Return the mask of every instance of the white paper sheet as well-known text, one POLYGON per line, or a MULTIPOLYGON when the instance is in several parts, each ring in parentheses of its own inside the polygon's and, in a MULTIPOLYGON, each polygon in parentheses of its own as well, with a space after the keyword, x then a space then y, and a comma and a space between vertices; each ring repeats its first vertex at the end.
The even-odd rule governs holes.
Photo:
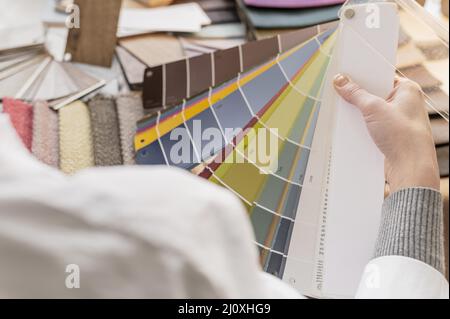
POLYGON ((199 32, 202 26, 211 24, 211 20, 197 3, 188 3, 186 4, 173 5, 165 7, 150 9, 122 9, 119 20, 119 30, 118 35, 119 37, 152 32, 199 32))

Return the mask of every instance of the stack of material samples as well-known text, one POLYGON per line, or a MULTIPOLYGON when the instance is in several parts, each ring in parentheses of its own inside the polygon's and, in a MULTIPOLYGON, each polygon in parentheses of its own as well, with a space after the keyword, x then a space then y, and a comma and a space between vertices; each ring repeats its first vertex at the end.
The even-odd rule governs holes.
POLYGON ((338 12, 345 0, 237 0, 241 15, 248 25, 250 30, 256 38, 262 38, 276 34, 291 30, 313 26, 336 20, 338 19, 338 12))
POLYGON ((41 24, 27 25, 11 29, 1 29, 0 34, 2 41, 0 48, 0 100, 10 97, 27 101, 47 101, 53 108, 58 108, 96 90, 106 83, 102 80, 84 71, 77 65, 56 60, 49 52, 47 40, 50 33, 45 34, 41 24))
MULTIPOLYGON (((201 25, 199 28, 178 28, 174 21, 178 20, 175 16, 169 19, 165 19, 165 23, 159 24, 160 28, 155 32, 134 36, 121 36, 116 52, 130 88, 135 91, 141 89, 144 77, 144 70, 148 67, 154 67, 171 62, 182 60, 186 58, 236 46, 246 41, 246 27, 239 21, 234 1, 230 0, 207 1, 177 1, 171 6, 153 9, 144 8, 138 9, 133 9, 136 14, 146 14, 156 11, 164 11, 168 16, 182 10, 187 12, 183 17, 196 15, 201 25), (139 13, 141 9, 143 13, 139 13)), ((138 19, 132 19, 133 23, 137 24, 138 19)))

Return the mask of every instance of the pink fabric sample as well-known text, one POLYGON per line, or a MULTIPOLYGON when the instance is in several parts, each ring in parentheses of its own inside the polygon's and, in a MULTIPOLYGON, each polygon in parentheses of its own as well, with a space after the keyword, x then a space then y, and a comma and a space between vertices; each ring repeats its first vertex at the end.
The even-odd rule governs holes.
POLYGON ((22 101, 9 98, 3 98, 3 112, 9 114, 12 123, 17 132, 25 146, 31 151, 32 145, 33 123, 33 107, 29 104, 22 101))
POLYGON ((59 167, 59 131, 58 114, 50 108, 46 102, 38 102, 34 104, 33 125, 32 152, 39 160, 48 165, 55 167, 59 167))

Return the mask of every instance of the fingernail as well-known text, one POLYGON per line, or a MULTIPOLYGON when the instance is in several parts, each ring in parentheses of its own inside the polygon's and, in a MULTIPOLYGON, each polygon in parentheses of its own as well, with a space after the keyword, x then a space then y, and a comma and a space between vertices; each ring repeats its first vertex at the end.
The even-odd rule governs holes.
POLYGON ((334 85, 338 87, 342 87, 346 85, 349 81, 349 79, 348 77, 341 74, 337 74, 334 79, 334 85))

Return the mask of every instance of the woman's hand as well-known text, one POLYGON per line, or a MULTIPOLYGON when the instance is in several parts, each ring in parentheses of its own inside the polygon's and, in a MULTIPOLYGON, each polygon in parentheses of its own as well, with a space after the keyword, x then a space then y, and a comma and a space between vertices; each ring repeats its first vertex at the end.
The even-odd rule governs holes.
POLYGON ((440 190, 440 179, 436 153, 428 116, 423 95, 419 85, 404 78, 397 78, 393 90, 387 100, 370 94, 346 76, 340 74, 335 77, 334 83, 336 91, 347 101, 357 107, 363 115, 370 133, 375 143, 385 156, 385 162, 386 178, 392 193, 404 188, 415 187, 425 187, 440 190))

